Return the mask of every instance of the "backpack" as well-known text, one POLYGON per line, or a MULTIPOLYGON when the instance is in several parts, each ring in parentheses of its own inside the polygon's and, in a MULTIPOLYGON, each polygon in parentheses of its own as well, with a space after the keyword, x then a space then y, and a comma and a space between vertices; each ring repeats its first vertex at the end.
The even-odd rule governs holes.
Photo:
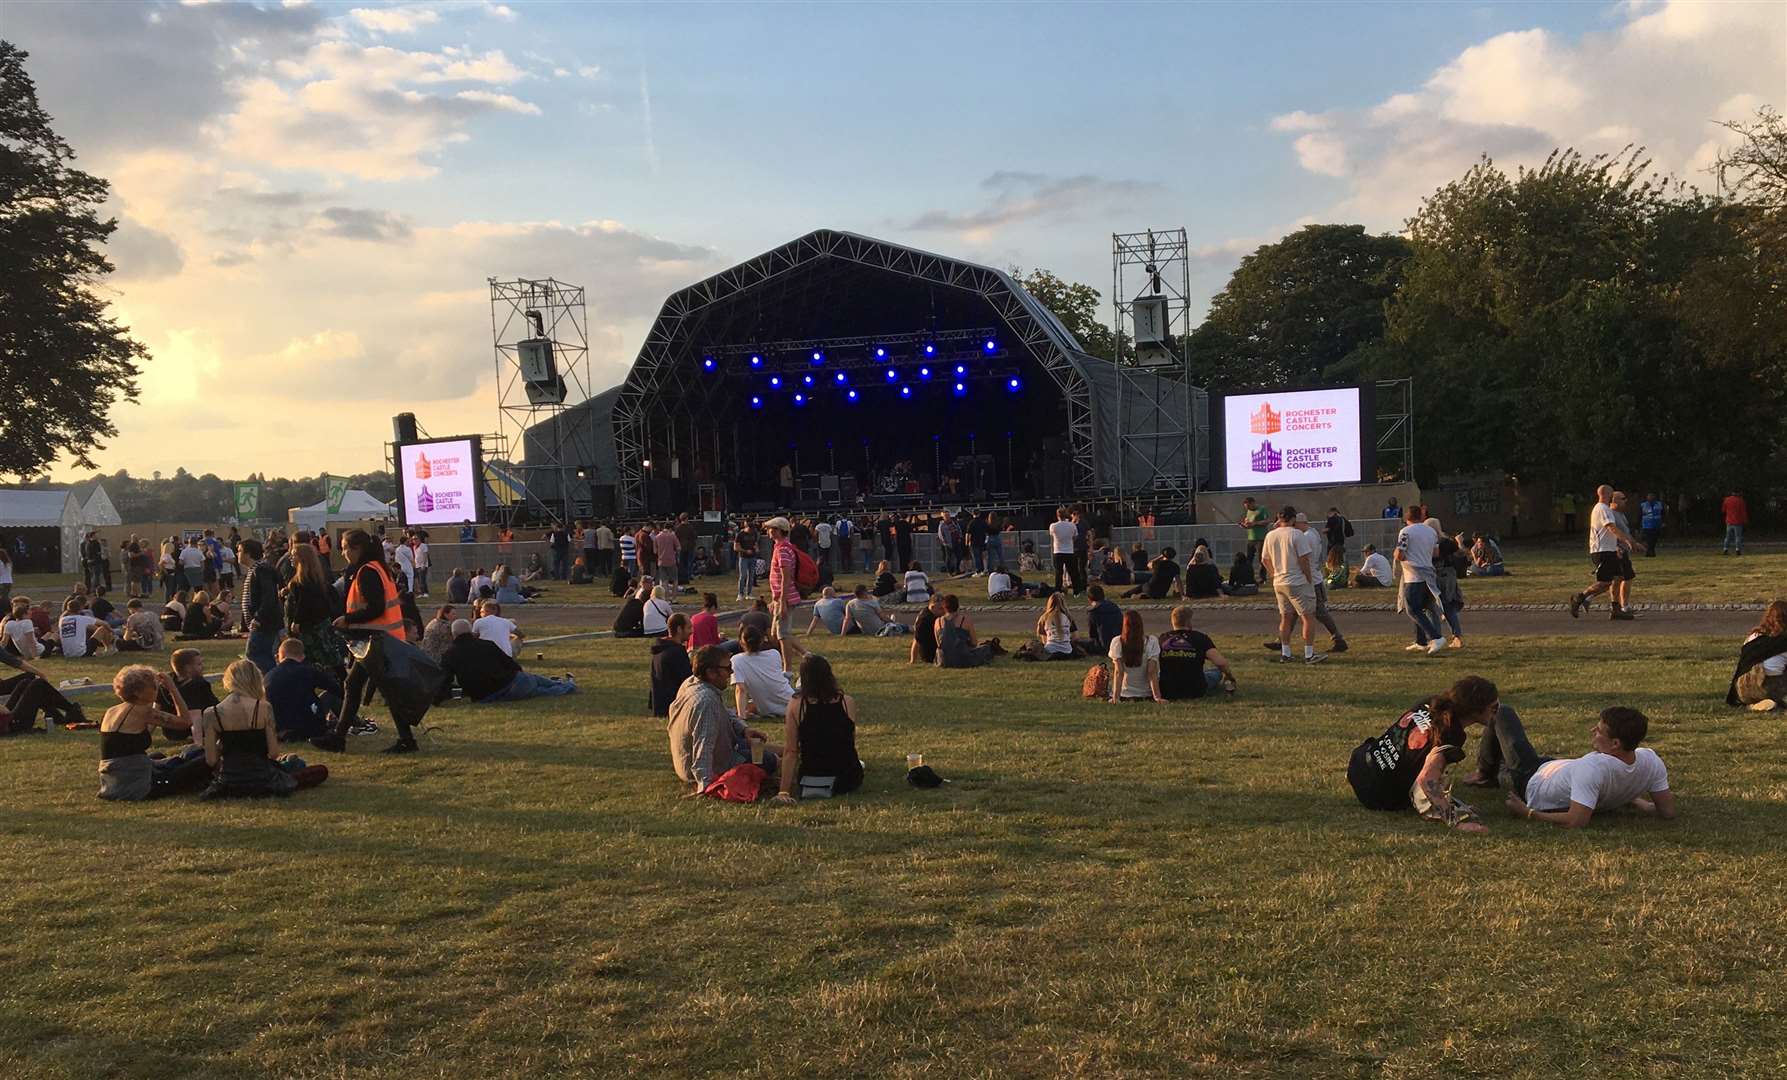
POLYGON ((747 762, 733 767, 710 783, 702 792, 704 796, 717 798, 726 801, 746 803, 757 802, 769 775, 761 766, 747 762))
POLYGON ((1355 536, 1355 531, 1350 519, 1343 517, 1344 535, 1349 538, 1355 536))
POLYGON ((819 568, 811 556, 797 545, 794 549, 796 562, 795 583, 797 588, 802 595, 809 595, 818 589, 820 582, 819 568))
POLYGON ((1082 684, 1082 696, 1089 699, 1107 699, 1110 694, 1110 668, 1101 662, 1089 668, 1082 684))

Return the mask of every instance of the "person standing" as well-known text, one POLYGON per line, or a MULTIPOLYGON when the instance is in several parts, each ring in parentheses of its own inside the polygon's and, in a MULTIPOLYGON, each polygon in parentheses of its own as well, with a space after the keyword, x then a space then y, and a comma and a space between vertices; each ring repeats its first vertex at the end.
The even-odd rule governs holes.
POLYGON ((1408 615, 1415 626, 1415 642, 1407 651, 1424 651, 1429 655, 1437 655, 1447 647, 1443 632, 1433 616, 1432 609, 1438 602, 1438 582, 1434 559, 1438 545, 1438 532, 1426 525, 1420 506, 1409 506, 1405 515, 1406 523, 1399 533, 1394 558, 1399 574, 1397 607, 1408 615))
POLYGON ((677 556, 678 578, 680 584, 686 586, 691 583, 694 575, 694 558, 698 542, 698 536, 696 527, 686 512, 679 516, 673 531, 677 541, 677 556))
POLYGON ((554 521, 546 536, 551 556, 551 576, 556 580, 568 580, 569 572, 571 538, 568 530, 562 522, 554 521))
POLYGON ((1615 491, 1612 505, 1614 518, 1622 531, 1629 537, 1633 537, 1632 547, 1620 551, 1620 575, 1613 588, 1613 599, 1615 611, 1625 612, 1626 617, 1636 617, 1631 614, 1630 595, 1631 582, 1636 576, 1631 557, 1637 550, 1636 535, 1630 525, 1627 513, 1630 504, 1625 492, 1615 491))
POLYGON ((594 531, 597 556, 596 573, 603 577, 612 576, 614 569, 614 557, 616 546, 616 535, 605 521, 598 524, 594 531))
POLYGON ((1262 569, 1271 577, 1280 618, 1279 625, 1280 662, 1289 663, 1293 659, 1290 642, 1292 624, 1300 620, 1304 646, 1303 661, 1310 664, 1326 661, 1326 655, 1315 653, 1313 646, 1313 633, 1315 601, 1314 582, 1318 571, 1315 561, 1311 556, 1311 543, 1296 525, 1297 511, 1287 505, 1280 511, 1277 527, 1268 533, 1261 546, 1262 569))
POLYGON ((657 531, 652 539, 653 548, 660 579, 664 582, 674 586, 680 585, 680 545, 676 532, 667 520, 657 531))
POLYGON ((1349 520, 1335 507, 1331 507, 1323 527, 1328 550, 1340 552, 1340 560, 1344 563, 1346 559, 1345 553, 1348 539, 1353 533, 1353 528, 1349 520))
MULTIPOLYGON (((1595 573, 1595 582, 1588 588, 1573 595, 1570 600, 1570 615, 1576 619, 1593 596, 1614 589, 1616 582, 1622 580, 1623 569, 1620 556, 1622 548, 1629 551, 1635 544, 1614 513, 1613 500, 1614 492, 1611 485, 1603 484, 1596 489, 1597 501, 1590 515, 1589 550, 1595 573)), ((1630 619, 1632 614, 1623 611, 1616 601, 1612 615, 1613 619, 1630 619)))
POLYGON ((1743 553, 1743 533, 1748 521, 1747 505, 1740 491, 1734 488, 1722 501, 1722 513, 1726 529, 1724 541, 1721 548, 1721 555, 1734 554, 1741 557, 1743 553))
POLYGON ((778 516, 764 523, 772 544, 769 560, 768 579, 772 620, 772 637, 782 641, 790 635, 791 625, 788 621, 794 609, 802 602, 798 584, 798 561, 794 546, 790 540, 791 524, 787 518, 778 516))
POLYGON ((199 547, 197 537, 188 539, 179 556, 179 562, 182 572, 186 579, 189 589, 196 591, 203 587, 206 557, 199 547))
POLYGON ((589 521, 578 521, 576 538, 580 548, 584 567, 593 575, 601 573, 598 553, 596 532, 589 521))
MULTIPOLYGON (((1326 560, 1321 548, 1321 537, 1313 528, 1305 514, 1299 513, 1296 518, 1296 525, 1301 534, 1302 543, 1299 549, 1307 552, 1313 570, 1312 583, 1315 599, 1315 617, 1331 635, 1329 653, 1339 653, 1347 651, 1349 647, 1328 607, 1328 592, 1321 568, 1326 560)), ((1328 521, 1328 534, 1333 535, 1333 522, 1339 516, 1337 510, 1331 509, 1328 521)), ((1341 534, 1342 553, 1344 551, 1344 530, 1341 534)))
POLYGON ((1641 520, 1640 527, 1645 557, 1654 557, 1664 520, 1665 504, 1653 493, 1647 493, 1640 507, 1641 520))
POLYGON ((414 557, 414 550, 410 545, 408 537, 403 535, 390 550, 390 560, 396 567, 405 590, 414 593, 417 588, 415 581, 416 569, 414 557))
POLYGON ((415 574, 415 594, 420 597, 430 596, 428 574, 431 563, 430 556, 430 548, 427 542, 427 533, 417 531, 413 536, 413 562, 415 574))
POLYGON ((639 572, 637 539, 634 533, 623 529, 616 541, 622 567, 629 579, 637 577, 639 572))
POLYGON ((248 538, 238 543, 237 556, 243 579, 240 596, 241 624, 247 634, 246 656, 264 675, 272 670, 276 664, 275 649, 284 618, 277 572, 272 563, 264 561, 264 547, 258 539, 248 538))
POLYGON ((1057 508, 1057 520, 1049 526, 1051 549, 1055 574, 1055 591, 1070 589, 1078 594, 1077 581, 1074 574, 1074 548, 1078 530, 1070 519, 1070 511, 1065 505, 1057 508))
POLYGON ((780 500, 778 508, 785 510, 793 507, 795 492, 795 474, 790 464, 784 460, 778 470, 778 484, 780 500))
POLYGON ((830 574, 832 550, 834 541, 832 524, 822 517, 813 527, 812 533, 816 549, 815 558, 822 575, 822 581, 829 579, 830 574))
POLYGON ((1243 499, 1243 512, 1236 524, 1244 530, 1246 541, 1246 554, 1250 565, 1259 566, 1264 542, 1268 534, 1268 519, 1265 511, 1258 506, 1255 499, 1250 496, 1243 499))
POLYGON ((840 514, 833 525, 832 535, 837 554, 838 569, 845 573, 849 573, 854 565, 853 548, 855 525, 848 514, 840 514))
POLYGON ((737 600, 743 600, 754 596, 757 583, 756 566, 758 555, 759 535, 753 522, 748 518, 734 535, 733 547, 737 557, 738 569, 737 600))

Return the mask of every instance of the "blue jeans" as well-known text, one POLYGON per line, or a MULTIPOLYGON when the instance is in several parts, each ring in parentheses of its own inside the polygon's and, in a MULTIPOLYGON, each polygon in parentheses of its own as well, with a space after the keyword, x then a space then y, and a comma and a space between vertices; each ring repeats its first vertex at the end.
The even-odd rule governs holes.
POLYGON ((575 692, 576 687, 574 683, 538 675, 523 671, 516 674, 508 686, 483 699, 484 703, 495 702, 516 701, 539 696, 562 696, 575 692))
POLYGON ((679 584, 688 584, 692 581, 693 573, 693 561, 694 553, 690 551, 681 551, 678 556, 678 562, 679 584))
POLYGON ((1430 608, 1432 594, 1427 583, 1417 580, 1404 583, 1402 587, 1403 600, 1409 616, 1416 626, 1416 644, 1425 645, 1432 640, 1443 639, 1443 633, 1430 608))
POLYGON ((1743 535, 1744 525, 1727 525, 1722 551, 1727 551, 1733 549, 1741 553, 1743 542, 1743 535))
POLYGON ((554 549, 551 556, 552 560, 551 575, 554 579, 563 580, 569 579, 569 559, 568 550, 562 551, 554 549))
POLYGON ((756 589, 755 556, 741 556, 738 561, 738 594, 743 596, 752 594, 756 589))
POLYGON ((278 629, 250 630, 247 639, 246 656, 264 675, 272 670, 276 663, 275 652, 278 636, 278 629))

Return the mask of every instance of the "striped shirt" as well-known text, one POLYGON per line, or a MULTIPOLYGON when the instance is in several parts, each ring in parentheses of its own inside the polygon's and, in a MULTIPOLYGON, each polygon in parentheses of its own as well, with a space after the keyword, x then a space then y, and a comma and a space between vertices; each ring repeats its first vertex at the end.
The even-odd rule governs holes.
POLYGON ((618 540, 620 555, 623 562, 630 562, 635 560, 637 555, 637 544, 634 536, 629 533, 623 533, 618 540))

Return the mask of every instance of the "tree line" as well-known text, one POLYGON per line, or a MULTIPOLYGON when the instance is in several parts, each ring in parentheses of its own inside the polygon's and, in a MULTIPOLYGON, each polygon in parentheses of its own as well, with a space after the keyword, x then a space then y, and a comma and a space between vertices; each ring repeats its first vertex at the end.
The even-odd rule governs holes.
MULTIPOLYGON (((83 480, 102 484, 124 523, 175 522, 198 523, 221 522, 235 515, 234 483, 256 481, 263 485, 261 503, 263 520, 283 520, 288 508, 315 504, 326 497, 322 476, 296 479, 268 478, 259 473, 237 478, 221 478, 213 474, 194 475, 180 468, 170 477, 139 478, 122 469, 110 474, 96 473, 83 480)), ((385 471, 348 476, 349 488, 362 489, 382 501, 395 499, 395 484, 391 473, 385 471)), ((42 478, 23 487, 44 488, 61 486, 42 478)))

